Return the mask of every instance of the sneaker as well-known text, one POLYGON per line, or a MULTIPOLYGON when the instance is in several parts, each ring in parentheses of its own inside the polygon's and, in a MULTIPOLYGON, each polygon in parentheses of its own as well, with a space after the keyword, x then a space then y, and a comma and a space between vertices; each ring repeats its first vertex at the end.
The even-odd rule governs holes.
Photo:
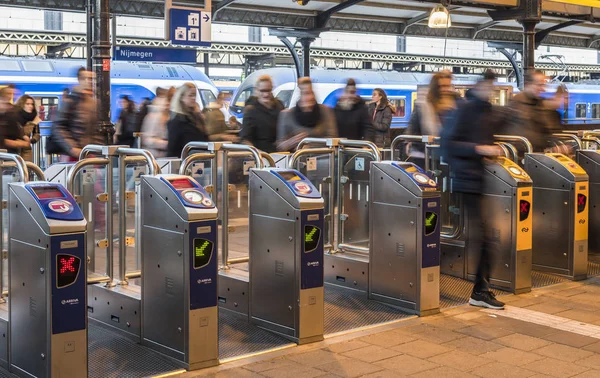
POLYGON ((504 303, 497 300, 494 294, 490 291, 480 292, 482 293, 473 292, 469 301, 469 305, 475 306, 493 309, 500 310, 504 309, 504 303))

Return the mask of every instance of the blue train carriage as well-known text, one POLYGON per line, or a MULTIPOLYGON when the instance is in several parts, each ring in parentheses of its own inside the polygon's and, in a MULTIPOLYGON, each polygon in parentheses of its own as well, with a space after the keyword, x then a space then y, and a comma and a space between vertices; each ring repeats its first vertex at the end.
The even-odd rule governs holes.
MULTIPOLYGON (((389 99, 394 105, 396 109, 391 126, 396 134, 407 127, 419 92, 425 91, 433 74, 385 71, 335 70, 322 70, 316 69, 310 72, 318 102, 333 107, 341 95, 347 79, 351 78, 356 79, 358 94, 369 103, 374 88, 381 88, 385 90, 389 99)), ((287 108, 292 106, 298 101, 299 93, 296 89, 296 83, 297 79, 294 70, 290 68, 274 68, 257 71, 248 76, 235 93, 230 106, 230 114, 238 118, 238 121, 243 122, 243 111, 246 101, 253 95, 255 82, 262 75, 268 75, 272 77, 273 83, 273 93, 287 108)), ((494 95, 496 103, 504 105, 513 94, 514 86, 509 83, 499 84, 494 95)), ((478 79, 478 75, 455 75, 454 80, 457 89, 463 92, 472 87, 478 79)))
MULTIPOLYGON (((197 101, 201 109, 216 99, 217 89, 206 75, 192 66, 160 64, 151 64, 113 61, 111 67, 111 121, 116 123, 121 108, 120 95, 127 95, 139 105, 145 98, 154 98, 157 87, 168 88, 172 86, 178 87, 187 82, 193 82, 198 89, 197 101)), ((13 83, 16 87, 15 100, 24 93, 34 97, 41 117, 43 121, 53 121, 57 114, 59 105, 62 100, 64 88, 72 89, 77 83, 76 73, 78 69, 87 63, 82 60, 0 59, 0 87, 13 83)))
MULTIPOLYGON (((568 95, 559 110, 562 116, 563 122, 567 129, 594 129, 600 127, 600 90, 598 84, 586 83, 570 83, 566 85, 568 91, 568 95)), ((548 88, 548 96, 553 95, 556 89, 556 85, 551 87, 555 88, 548 88)))

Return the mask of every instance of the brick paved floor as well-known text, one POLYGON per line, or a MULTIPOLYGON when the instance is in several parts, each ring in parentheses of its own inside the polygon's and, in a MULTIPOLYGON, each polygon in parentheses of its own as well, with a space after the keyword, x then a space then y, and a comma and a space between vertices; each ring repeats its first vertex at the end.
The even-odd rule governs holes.
POLYGON ((323 342, 291 348, 252 358, 226 363, 218 367, 187 373, 180 377, 289 377, 294 378, 329 377, 430 377, 434 378, 457 377, 488 377, 492 378, 511 377, 555 377, 600 378, 600 278, 594 278, 581 282, 568 282, 516 296, 501 297, 508 304, 505 311, 483 310, 468 306, 457 307, 430 317, 409 319, 398 323, 327 339, 323 342))

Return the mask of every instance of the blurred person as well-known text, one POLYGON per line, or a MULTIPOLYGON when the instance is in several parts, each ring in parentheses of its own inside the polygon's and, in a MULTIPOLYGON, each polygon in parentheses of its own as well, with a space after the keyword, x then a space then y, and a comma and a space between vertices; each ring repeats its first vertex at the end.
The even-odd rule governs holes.
POLYGON ((211 141, 217 141, 236 142, 239 140, 238 136, 228 133, 228 129, 222 109, 222 106, 217 102, 212 102, 203 111, 203 116, 205 117, 206 131, 211 141))
POLYGON ((20 154, 21 150, 30 146, 29 138, 24 136, 23 129, 18 123, 14 106, 10 103, 14 92, 10 87, 5 87, 0 90, 0 138, 2 142, 1 148, 6 149, 9 153, 20 154))
POLYGON ((142 126, 142 144, 143 148, 147 149, 157 158, 167 156, 168 137, 167 126, 170 116, 170 108, 171 102, 176 90, 173 86, 167 90, 162 89, 157 91, 157 95, 148 107, 148 114, 144 119, 142 126))
POLYGON ((550 114, 544 104, 544 101, 541 96, 544 91, 546 83, 546 77, 540 70, 531 70, 526 72, 524 89, 512 98, 512 99, 506 107, 504 116, 506 121, 505 128, 502 133, 512 135, 521 136, 527 138, 532 145, 534 152, 542 152, 548 147, 549 141, 552 131, 550 125, 550 114))
POLYGON ((199 108, 196 102, 197 89, 195 85, 189 82, 178 88, 173 97, 171 103, 171 108, 170 119, 167 124, 167 131, 168 138, 167 149, 167 156, 172 157, 180 157, 184 147, 188 143, 194 141, 203 141, 205 142, 209 140, 203 117, 198 111, 199 108))
POLYGON ((122 145, 126 145, 130 147, 134 147, 135 141, 134 132, 136 132, 136 128, 137 114, 135 108, 135 102, 126 95, 121 95, 121 104, 122 108, 118 118, 115 135, 117 144, 122 145))
POLYGON ((30 140, 30 145, 26 148, 21 148, 21 156, 27 161, 33 162, 33 154, 31 145, 38 143, 40 139, 39 123, 41 122, 35 107, 35 101, 30 95, 23 95, 18 100, 15 107, 16 113, 15 113, 17 121, 23 129, 23 134, 30 140))
POLYGON ((271 76, 265 75, 258 78, 255 88, 255 94, 256 100, 251 104, 246 106, 244 110, 244 122, 240 133, 240 137, 244 143, 252 145, 260 150, 270 153, 277 151, 276 143, 277 137, 277 124, 280 113, 284 109, 284 105, 272 95, 273 86, 271 76))
POLYGON ((96 100, 93 96, 93 85, 94 73, 86 70, 82 66, 77 73, 78 85, 74 88, 67 98, 63 100, 63 105, 53 126, 52 133, 52 138, 63 155, 61 161, 77 161, 82 148, 89 144, 104 144, 104 138, 98 124, 96 100))
POLYGON ((235 116, 230 116, 229 119, 228 125, 230 130, 241 130, 242 126, 242 125, 237 119, 235 116))
MULTIPOLYGON (((418 95, 408 126, 405 132, 406 135, 417 135, 440 136, 441 130, 444 124, 449 118, 452 112, 456 107, 456 95, 452 82, 452 76, 450 72, 445 70, 434 74, 431 80, 425 96, 418 95)), ((409 156, 419 158, 424 157, 424 146, 421 144, 409 144, 409 156)))
POLYGON ((372 122, 369 114, 369 110, 365 102, 357 93, 356 83, 354 79, 348 79, 342 95, 339 99, 334 109, 335 118, 337 123, 337 130, 339 138, 345 138, 353 140, 357 140, 368 139, 372 126, 372 122))
POLYGON ((226 123, 229 119, 229 114, 227 105, 226 100, 226 93, 222 91, 220 92, 219 92, 216 100, 216 104, 219 109, 223 115, 223 116, 226 121, 226 123))
MULTIPOLYGON (((135 132, 141 132, 143 123, 145 119, 149 112, 149 107, 152 103, 152 101, 149 97, 145 97, 141 103, 136 116, 136 121, 135 132)), ((166 90, 162 88, 157 88, 156 92, 156 96, 159 96, 159 92, 161 92, 163 97, 166 90)))
POLYGON ((551 98, 543 100, 543 107, 547 110, 548 122, 548 128, 551 133, 561 133, 563 129, 562 124, 562 117, 560 111, 566 109, 566 102, 568 98, 568 91, 565 85, 561 84, 557 89, 555 93, 551 98))
POLYGON ((466 102, 462 103, 443 131, 441 140, 442 154, 452 168, 453 176, 451 190, 462 194, 469 220, 480 232, 469 233, 470 237, 468 242, 474 244, 476 249, 480 250, 479 260, 474 287, 469 301, 470 305, 495 309, 503 309, 504 303, 498 301, 490 290, 489 285, 491 260, 493 256, 493 242, 487 229, 482 213, 485 207, 484 198, 481 194, 484 177, 484 163, 486 158, 492 158, 503 154, 502 148, 494 144, 494 135, 498 125, 498 118, 495 109, 490 102, 490 98, 493 92, 496 75, 489 69, 471 92, 466 102))
POLYGON ((337 137, 337 128, 333 111, 326 106, 318 104, 313 90, 312 83, 309 77, 305 77, 298 80, 298 87, 300 91, 300 98, 295 107, 282 111, 279 116, 277 130, 277 149, 280 151, 291 151, 295 149, 300 141, 306 137, 329 138, 337 137))
POLYGON ((393 115, 395 112, 395 108, 389 101, 386 92, 380 88, 376 88, 372 94, 372 101, 368 107, 369 115, 372 121, 371 140, 373 142, 380 148, 386 148, 390 146, 390 136, 389 132, 391 125, 393 115))

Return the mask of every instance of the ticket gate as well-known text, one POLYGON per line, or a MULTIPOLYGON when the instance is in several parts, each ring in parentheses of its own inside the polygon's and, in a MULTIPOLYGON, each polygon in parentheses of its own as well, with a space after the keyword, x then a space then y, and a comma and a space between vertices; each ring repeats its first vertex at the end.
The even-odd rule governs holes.
POLYGON ((324 203, 321 195, 306 177, 292 169, 265 168, 267 169, 251 169, 249 178, 250 194, 250 218, 249 229, 250 233, 249 308, 250 321, 261 327, 282 335, 300 344, 322 340, 324 331, 324 306, 323 229, 324 203))
POLYGON ((549 154, 525 154, 525 169, 533 181, 533 194, 536 201, 533 213, 533 223, 535 227, 533 233, 533 269, 559 274, 574 280, 587 279, 588 252, 588 175, 576 162, 561 154, 547 153, 549 154))
POLYGON ((142 251, 142 322, 141 339, 143 344, 172 358, 189 370, 197 369, 218 364, 218 322, 217 289, 218 254, 217 249, 217 209, 206 191, 194 180, 186 176, 169 174, 153 176, 142 176, 141 187, 142 251))
POLYGON ((46 182, 29 183, 10 183, 8 205, 10 209, 9 230, 9 289, 10 295, 9 320, 10 338, 9 343, 10 371, 20 376, 35 377, 87 377, 88 362, 87 329, 86 235, 86 221, 75 200, 62 185, 46 182))
POLYGON ((372 192, 370 214, 369 298, 391 304, 421 316, 438 313, 440 308, 439 294, 440 290, 440 227, 439 223, 440 207, 440 194, 436 187, 437 185, 422 169, 411 163, 385 161, 371 163, 371 171, 370 184, 372 192))
MULTIPOLYGON (((596 205, 600 200, 600 153, 595 150, 579 150, 577 153, 577 163, 585 170, 589 177, 589 203, 593 205, 589 207, 589 230, 600 230, 600 208, 596 205)), ((588 250, 590 255, 600 255, 600 232, 591 232, 588 236, 588 250)))
MULTIPOLYGON (((491 255, 495 258, 491 261, 490 278, 490 285, 517 294, 531 291, 532 249, 532 206, 533 192, 532 181, 528 174, 515 163, 504 157, 499 157, 493 160, 485 160, 484 185, 481 193, 484 201, 482 217, 490 234, 488 235, 490 242, 488 248, 492 248, 491 255)), ((463 218, 465 234, 461 240, 446 238, 442 239, 442 256, 441 269, 442 273, 474 281, 479 261, 479 247, 468 242, 477 237, 472 235, 481 232, 479 225, 469 221, 469 214, 465 213, 463 218)))

